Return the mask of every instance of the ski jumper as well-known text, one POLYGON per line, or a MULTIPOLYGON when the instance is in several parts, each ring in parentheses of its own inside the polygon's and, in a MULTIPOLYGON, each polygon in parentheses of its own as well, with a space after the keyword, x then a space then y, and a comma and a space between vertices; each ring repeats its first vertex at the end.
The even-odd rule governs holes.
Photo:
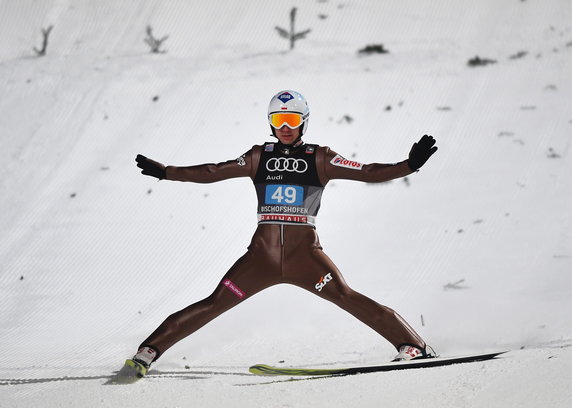
POLYGON ((237 159, 217 164, 208 164, 186 167, 166 167, 167 180, 207 183, 238 177, 250 177, 254 183, 258 200, 258 225, 247 251, 230 269, 210 296, 169 316, 141 345, 157 349, 157 357, 177 342, 191 334, 221 314, 264 289, 280 283, 292 284, 307 290, 339 306, 370 327, 398 348, 402 343, 425 347, 425 343, 398 313, 351 289, 336 266, 322 250, 315 228, 315 218, 319 210, 322 191, 330 179, 344 179, 368 182, 383 182, 412 173, 406 162, 394 164, 361 164, 344 158, 329 148, 301 143, 295 147, 273 142, 255 146, 237 159))

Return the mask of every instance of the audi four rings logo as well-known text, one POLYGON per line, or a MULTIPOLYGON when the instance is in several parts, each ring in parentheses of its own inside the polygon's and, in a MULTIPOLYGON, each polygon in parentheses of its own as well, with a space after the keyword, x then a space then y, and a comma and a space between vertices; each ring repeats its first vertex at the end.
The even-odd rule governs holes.
POLYGON ((290 172, 303 173, 307 171, 308 165, 306 161, 302 159, 288 158, 272 158, 266 162, 266 169, 271 172, 276 171, 285 171, 290 172))

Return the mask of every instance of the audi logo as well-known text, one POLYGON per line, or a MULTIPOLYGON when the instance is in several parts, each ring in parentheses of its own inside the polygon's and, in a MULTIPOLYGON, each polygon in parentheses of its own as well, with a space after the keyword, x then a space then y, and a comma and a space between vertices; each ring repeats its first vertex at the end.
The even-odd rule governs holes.
POLYGON ((308 165, 306 161, 302 159, 288 158, 282 158, 272 158, 266 162, 266 169, 271 172, 278 171, 285 171, 290 172, 303 173, 307 171, 308 165))

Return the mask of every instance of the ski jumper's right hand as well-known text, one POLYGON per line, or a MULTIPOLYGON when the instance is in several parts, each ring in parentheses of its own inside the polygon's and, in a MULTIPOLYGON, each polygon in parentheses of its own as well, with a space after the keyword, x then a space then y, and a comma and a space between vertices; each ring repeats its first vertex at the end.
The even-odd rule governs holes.
POLYGON ((138 154, 136 158, 137 166, 142 169, 141 174, 151 176, 162 180, 166 178, 166 168, 163 164, 150 159, 140 154, 138 154))

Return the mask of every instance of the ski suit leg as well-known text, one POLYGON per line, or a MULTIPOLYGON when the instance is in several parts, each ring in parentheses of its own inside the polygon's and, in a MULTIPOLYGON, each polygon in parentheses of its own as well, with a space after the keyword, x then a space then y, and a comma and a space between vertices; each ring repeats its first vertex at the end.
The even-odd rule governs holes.
POLYGON ((158 351, 157 358, 174 344, 193 333, 218 316, 260 291, 270 286, 280 283, 280 275, 279 244, 276 239, 272 239, 257 231, 252 240, 247 252, 230 268, 211 295, 169 316, 148 338, 144 340, 140 347, 147 346, 158 351))
MULTIPOLYGON (((425 342, 396 311, 378 303, 366 296, 350 288, 336 266, 322 250, 315 230, 308 230, 297 246, 286 246, 288 251, 297 254, 296 256, 285 254, 286 265, 284 268, 288 283, 301 287, 337 305, 370 327, 390 342, 397 348, 403 344, 410 344, 425 347, 425 342)), ((287 234, 284 242, 290 242, 287 234)))

